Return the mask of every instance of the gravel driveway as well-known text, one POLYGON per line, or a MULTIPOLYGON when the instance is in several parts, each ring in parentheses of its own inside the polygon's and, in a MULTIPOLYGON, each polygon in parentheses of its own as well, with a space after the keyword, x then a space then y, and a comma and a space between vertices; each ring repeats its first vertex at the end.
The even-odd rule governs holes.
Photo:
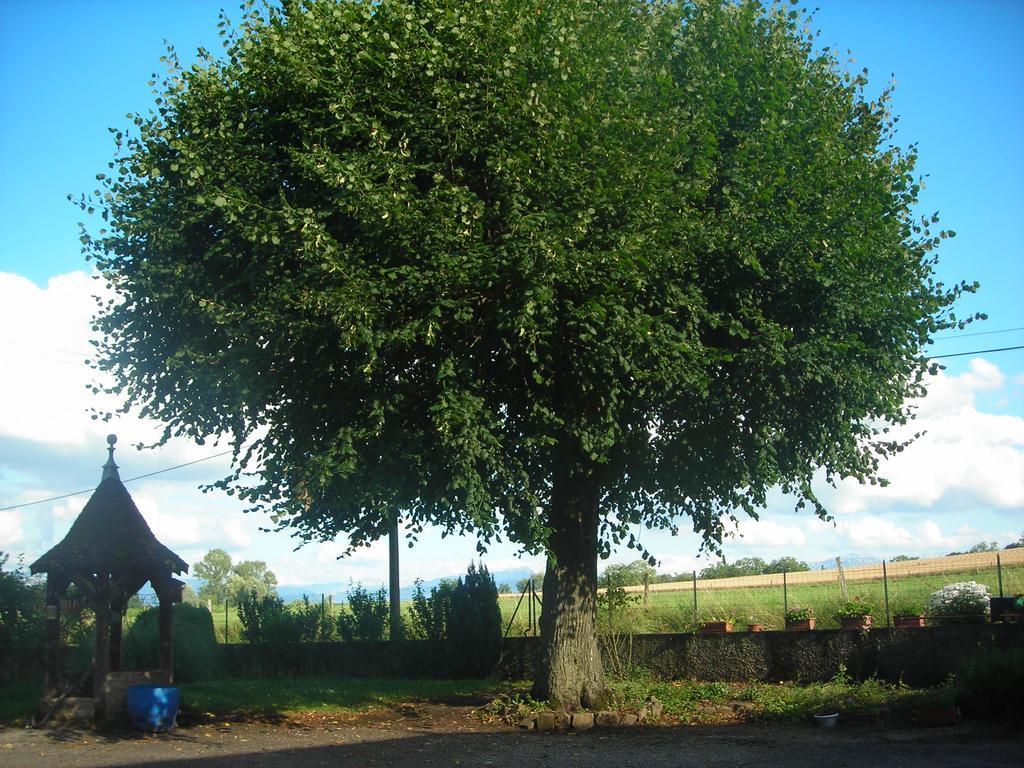
POLYGON ((917 766, 940 768, 955 766, 1024 767, 1024 736, 1017 725, 962 724, 952 727, 930 729, 910 726, 848 725, 826 731, 810 725, 737 724, 721 726, 675 726, 593 731, 580 734, 526 732, 484 725, 457 707, 442 712, 402 711, 350 717, 308 717, 286 722, 214 722, 181 727, 171 734, 146 735, 125 731, 102 733, 69 729, 26 730, 0 727, 0 765, 22 768, 90 768, 96 766, 166 766, 248 768, 263 766, 286 768, 361 766, 425 767, 446 766, 508 766, 512 768, 598 766, 602 768, 657 768, 684 766, 840 767, 917 766))

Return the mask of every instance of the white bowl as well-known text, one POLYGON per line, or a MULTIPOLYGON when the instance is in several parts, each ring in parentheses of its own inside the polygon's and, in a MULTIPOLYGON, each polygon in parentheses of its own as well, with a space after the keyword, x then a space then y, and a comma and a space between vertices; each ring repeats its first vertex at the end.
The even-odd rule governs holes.
POLYGON ((823 728, 830 728, 835 727, 839 717, 838 711, 837 713, 825 714, 817 714, 814 716, 818 725, 823 728))

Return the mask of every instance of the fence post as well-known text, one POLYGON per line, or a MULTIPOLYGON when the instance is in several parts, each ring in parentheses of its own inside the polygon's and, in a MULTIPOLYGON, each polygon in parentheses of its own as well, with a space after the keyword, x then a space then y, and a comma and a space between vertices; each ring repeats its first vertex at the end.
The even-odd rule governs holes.
POLYGON ((888 590, 887 571, 886 561, 882 560, 883 581, 883 585, 885 606, 886 626, 891 628, 890 613, 889 594, 888 590))
POLYGON ((1001 558, 999 552, 996 555, 997 576, 998 582, 999 597, 1002 598, 1003 596, 1003 584, 1001 566, 1001 558))
POLYGON ((693 620, 696 625, 698 618, 697 595, 697 574, 695 569, 693 572, 693 620))
POLYGON ((531 575, 529 583, 530 598, 529 599, 529 627, 530 637, 534 636, 534 631, 535 621, 534 617, 535 611, 535 607, 534 602, 536 598, 535 587, 533 579, 531 575))
POLYGON ((229 643, 228 616, 228 599, 225 595, 224 614, 224 630, 225 644, 229 643))
POLYGON ((783 586, 784 608, 784 617, 788 612, 788 593, 787 576, 787 572, 784 570, 782 574, 783 576, 783 586))

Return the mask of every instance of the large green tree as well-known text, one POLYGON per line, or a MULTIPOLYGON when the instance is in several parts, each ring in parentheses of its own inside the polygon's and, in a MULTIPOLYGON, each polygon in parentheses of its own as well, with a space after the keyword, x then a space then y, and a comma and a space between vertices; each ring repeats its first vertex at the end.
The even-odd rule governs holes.
POLYGON ((875 479, 881 458, 900 447, 880 431, 907 419, 906 402, 923 393, 923 347, 933 333, 955 323, 949 307, 961 289, 934 283, 932 249, 943 235, 913 217, 915 152, 894 147, 887 91, 874 100, 830 52, 817 51, 798 13, 745 0, 737 4, 706 0, 283 0, 280 9, 253 9, 225 37, 225 51, 182 70, 173 59, 152 114, 137 116, 96 196, 80 202, 101 208, 106 228, 83 238, 118 297, 100 311, 100 363, 126 401, 167 424, 167 436, 230 436, 237 448, 235 474, 223 483, 306 540, 348 535, 354 547, 385 535, 398 510, 416 533, 426 525, 476 533, 482 546, 503 536, 549 556, 543 587, 543 649, 534 694, 569 706, 600 703, 605 689, 594 630, 598 557, 617 544, 635 545, 637 527, 673 528, 683 520, 714 550, 732 517, 755 515, 778 486, 824 517, 811 477, 875 479))

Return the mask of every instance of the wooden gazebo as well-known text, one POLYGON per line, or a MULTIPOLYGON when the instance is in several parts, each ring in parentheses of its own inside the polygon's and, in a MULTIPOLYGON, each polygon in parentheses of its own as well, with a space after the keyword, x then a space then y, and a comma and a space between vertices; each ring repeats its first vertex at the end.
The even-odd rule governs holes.
POLYGON ((46 573, 46 624, 45 696, 53 701, 68 693, 62 684, 60 655, 61 633, 60 626, 61 604, 72 583, 95 609, 95 646, 92 667, 93 716, 98 720, 108 719, 108 709, 119 710, 123 707, 124 686, 137 680, 122 680, 118 685, 110 685, 121 667, 121 643, 124 614, 128 601, 146 582, 150 582, 159 600, 160 669, 141 673, 142 678, 168 684, 172 681, 172 604, 181 601, 183 584, 172 576, 188 571, 188 564, 156 539, 122 482, 113 455, 116 436, 107 437, 108 455, 100 483, 63 540, 30 566, 32 574, 46 573))

